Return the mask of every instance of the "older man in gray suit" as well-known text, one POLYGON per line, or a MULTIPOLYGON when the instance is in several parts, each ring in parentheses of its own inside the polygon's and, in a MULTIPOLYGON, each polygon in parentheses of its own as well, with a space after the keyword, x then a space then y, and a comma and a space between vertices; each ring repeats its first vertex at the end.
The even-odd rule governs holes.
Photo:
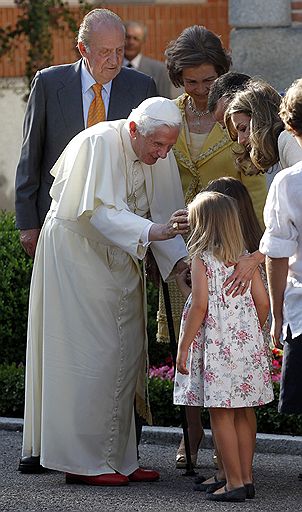
POLYGON ((126 33, 125 55, 124 62, 124 66, 140 71, 152 77, 156 84, 157 90, 159 95, 164 97, 171 98, 172 88, 172 84, 170 81, 166 67, 163 62, 147 57, 142 54, 142 47, 146 38, 147 31, 144 25, 136 21, 129 21, 125 23, 126 33))
POLYGON ((125 29, 121 20, 116 14, 106 9, 94 9, 85 16, 80 27, 78 37, 78 48, 82 58, 76 63, 52 67, 38 71, 34 78, 25 116, 21 154, 16 176, 16 224, 20 231, 20 240, 23 247, 30 256, 34 256, 36 245, 43 222, 50 205, 49 191, 53 180, 50 174, 50 170, 70 140, 87 126, 89 108, 95 97, 92 87, 95 83, 102 84, 101 94, 106 120, 115 120, 128 117, 129 113, 145 99, 157 95, 157 90, 153 79, 143 74, 122 67, 125 39, 125 29))

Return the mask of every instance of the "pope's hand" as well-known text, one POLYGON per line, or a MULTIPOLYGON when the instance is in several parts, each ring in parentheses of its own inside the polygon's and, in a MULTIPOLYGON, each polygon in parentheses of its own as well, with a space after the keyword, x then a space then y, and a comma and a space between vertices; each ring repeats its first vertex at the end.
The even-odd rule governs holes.
POLYGON ((183 210, 178 210, 172 214, 167 224, 153 224, 150 229, 149 234, 149 240, 152 241, 167 240, 173 238, 177 235, 184 235, 188 233, 189 229, 189 225, 187 217, 188 213, 186 209, 181 209, 183 210))

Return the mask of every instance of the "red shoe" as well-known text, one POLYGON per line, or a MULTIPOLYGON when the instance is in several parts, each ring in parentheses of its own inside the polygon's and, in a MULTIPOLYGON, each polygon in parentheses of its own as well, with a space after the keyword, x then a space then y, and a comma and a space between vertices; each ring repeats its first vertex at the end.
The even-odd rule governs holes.
POLYGON ((117 473, 96 475, 89 476, 85 475, 78 475, 74 474, 66 473, 66 484, 83 484, 99 486, 124 486, 129 484, 129 479, 125 476, 117 473))
POLYGON ((128 476, 129 481, 134 482, 150 482, 159 480, 160 476, 159 472, 152 470, 148 470, 141 468, 137 468, 133 473, 128 476))

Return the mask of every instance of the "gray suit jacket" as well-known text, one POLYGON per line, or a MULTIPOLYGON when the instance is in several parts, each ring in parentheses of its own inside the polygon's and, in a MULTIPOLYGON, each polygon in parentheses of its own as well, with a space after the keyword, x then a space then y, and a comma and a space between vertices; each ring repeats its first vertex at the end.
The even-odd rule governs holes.
POLYGON ((166 67, 162 62, 142 55, 139 67, 136 69, 152 77, 156 84, 157 90, 159 95, 164 97, 171 98, 171 84, 166 67))
MULTIPOLYGON (((81 78, 81 60, 75 63, 47 68, 37 72, 34 78, 24 120, 21 154, 16 174, 16 226, 20 229, 40 228, 50 205, 50 199, 49 192, 53 179, 49 172, 61 153, 72 138, 85 128, 83 114, 81 78)), ((112 83, 108 114, 108 120, 127 118, 133 108, 137 107, 144 99, 157 95, 156 87, 153 79, 139 72, 123 68, 112 83)))

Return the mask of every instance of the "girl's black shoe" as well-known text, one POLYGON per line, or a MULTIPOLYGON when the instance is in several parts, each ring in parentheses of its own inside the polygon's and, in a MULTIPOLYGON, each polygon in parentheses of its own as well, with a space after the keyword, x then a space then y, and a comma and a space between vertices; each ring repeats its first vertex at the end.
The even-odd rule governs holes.
POLYGON ((249 499, 253 499, 255 496, 255 487, 253 483, 247 483, 249 484, 245 484, 246 494, 246 498, 249 499))
POLYGON ((247 492, 245 486, 239 487, 228 491, 226 487, 227 486, 224 487, 225 491, 225 492, 216 494, 207 492, 206 495, 205 499, 210 501, 229 502, 244 502, 246 498, 247 492))

